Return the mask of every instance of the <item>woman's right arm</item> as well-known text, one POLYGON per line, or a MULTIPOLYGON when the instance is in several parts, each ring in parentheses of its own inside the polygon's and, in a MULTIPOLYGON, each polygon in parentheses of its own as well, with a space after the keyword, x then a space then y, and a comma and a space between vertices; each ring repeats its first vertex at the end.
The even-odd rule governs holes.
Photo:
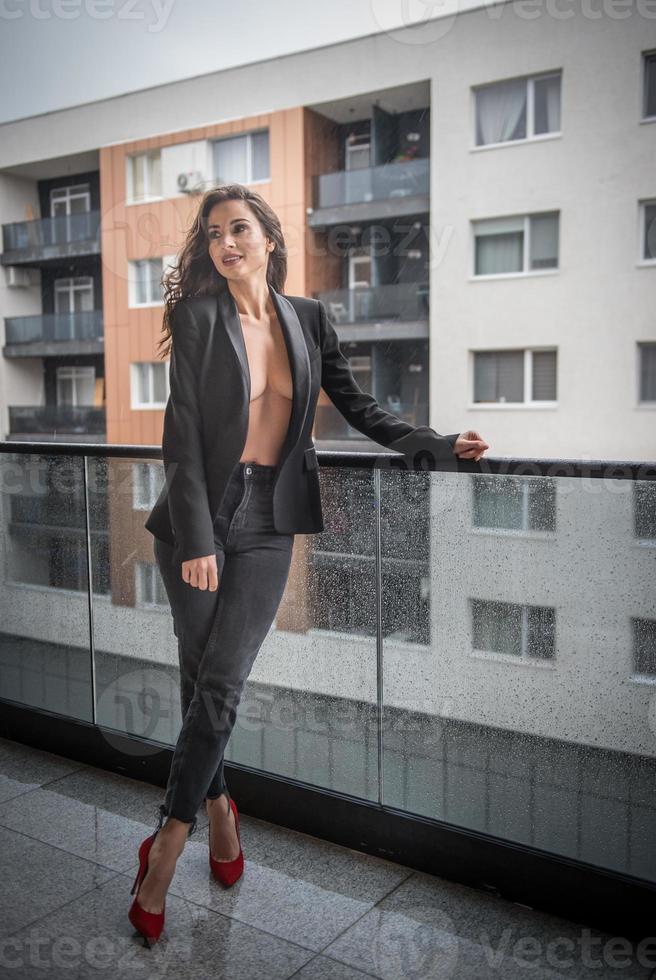
POLYGON ((185 301, 178 301, 171 314, 171 348, 169 368, 169 380, 170 392, 165 411, 162 446, 162 451, 168 494, 169 515, 176 539, 176 548, 182 562, 215 555, 214 535, 206 482, 200 406, 198 389, 202 351, 199 330, 191 310, 185 301))

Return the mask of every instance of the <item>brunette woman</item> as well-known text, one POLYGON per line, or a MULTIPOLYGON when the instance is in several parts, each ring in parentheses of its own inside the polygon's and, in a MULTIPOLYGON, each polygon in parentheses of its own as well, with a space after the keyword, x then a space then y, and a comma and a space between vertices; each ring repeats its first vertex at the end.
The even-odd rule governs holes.
POLYGON ((166 483, 145 525, 154 535, 154 553, 169 598, 179 654, 182 721, 156 831, 141 843, 129 919, 149 944, 159 938, 164 922, 165 897, 185 842, 195 829, 198 809, 204 800, 209 818, 209 865, 215 878, 228 887, 241 876, 244 865, 237 810, 226 785, 223 760, 245 682, 274 619, 287 582, 295 534, 323 531, 317 457, 311 436, 318 393, 321 386, 349 423, 378 443, 405 453, 423 452, 438 458, 480 459, 488 446, 476 431, 442 436, 428 426, 415 427, 387 412, 356 384, 323 302, 283 293, 288 256, 279 218, 263 198, 243 185, 227 185, 205 192, 174 269, 163 279, 166 299, 161 353, 170 355, 170 394, 166 406, 162 447, 166 483))

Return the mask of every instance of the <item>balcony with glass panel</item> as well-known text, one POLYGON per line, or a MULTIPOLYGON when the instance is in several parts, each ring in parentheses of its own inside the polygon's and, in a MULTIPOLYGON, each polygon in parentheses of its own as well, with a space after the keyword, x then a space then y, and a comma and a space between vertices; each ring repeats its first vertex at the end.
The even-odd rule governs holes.
POLYGON ((353 324, 414 322, 426 324, 425 329, 421 331, 420 336, 428 336, 427 324, 429 309, 429 288, 427 282, 402 283, 401 282, 367 287, 333 289, 317 293, 317 298, 323 302, 332 321, 337 325, 353 324))
POLYGON ((2 226, 3 236, 3 252, 0 256, 0 263, 5 266, 40 266, 46 263, 63 259, 100 254, 100 212, 96 210, 86 210, 68 214, 20 222, 9 223, 2 226))
POLYGON ((30 357, 56 356, 64 354, 103 354, 104 348, 103 310, 99 309, 58 313, 40 314, 5 318, 5 344, 3 351, 4 357, 30 357))
POLYGON ((90 441, 103 441, 106 433, 105 406, 45 404, 33 406, 29 405, 9 406, 9 439, 29 439, 38 438, 78 440, 86 441, 87 437, 94 437, 90 441))
MULTIPOLYGON (((502 897, 521 903, 502 913, 509 928, 523 924, 527 906, 608 930, 644 927, 651 917, 656 876, 656 748, 652 707, 656 682, 656 469, 652 463, 511 459, 420 464, 394 453, 319 453, 325 531, 296 537, 293 567, 276 619, 250 674, 226 756, 227 782, 247 817, 251 884, 285 874, 260 844, 264 821, 294 830, 385 860, 387 868, 429 874, 412 877, 405 906, 440 929, 440 909, 464 943, 471 914, 498 926, 502 897), (478 897, 465 916, 465 884, 478 897)), ((111 811, 119 777, 144 781, 129 797, 153 802, 161 797, 179 727, 178 642, 144 522, 164 483, 160 449, 134 446, 14 446, 3 442, 0 696, 6 735, 107 770, 107 790, 94 789, 94 813, 111 811)), ((30 835, 51 841, 58 808, 88 810, 87 771, 70 779, 70 794, 39 790, 40 816, 24 800, 0 804, 0 826, 11 826, 30 816, 30 835)), ((356 967, 337 937, 373 906, 326 921, 323 946, 337 959, 356 967)), ((106 866, 125 872, 138 836, 125 816, 106 866)), ((308 909, 322 907, 317 883, 307 892, 308 909)), ((275 906, 285 909, 291 884, 287 881, 275 906)), ((580 928, 558 920, 556 936, 580 928)))
POLYGON ((347 221, 363 221, 382 218, 426 213, 429 209, 430 179, 430 162, 428 158, 424 158, 364 168, 321 174, 314 178, 313 209, 308 215, 308 226, 318 229, 347 221))

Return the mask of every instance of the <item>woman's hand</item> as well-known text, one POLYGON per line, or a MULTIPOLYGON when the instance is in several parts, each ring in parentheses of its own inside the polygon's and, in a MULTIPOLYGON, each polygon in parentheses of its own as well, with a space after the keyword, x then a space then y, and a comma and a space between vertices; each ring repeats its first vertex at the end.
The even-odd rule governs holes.
POLYGON ((182 577, 184 581, 192 586, 203 590, 216 591, 218 588, 218 574, 216 557, 215 553, 210 555, 188 560, 182 562, 182 577))
POLYGON ((479 433, 473 430, 467 430, 459 434, 459 435, 453 447, 453 451, 459 458, 477 461, 483 456, 486 449, 489 449, 489 445, 483 440, 479 433))

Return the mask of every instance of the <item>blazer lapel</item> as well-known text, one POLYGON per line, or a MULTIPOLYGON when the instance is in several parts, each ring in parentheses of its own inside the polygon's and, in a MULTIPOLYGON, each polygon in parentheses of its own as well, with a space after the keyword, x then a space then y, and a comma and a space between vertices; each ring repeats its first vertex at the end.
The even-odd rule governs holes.
MULTIPOLYGON (((288 354, 293 387, 292 407, 287 440, 284 447, 291 447, 296 441, 301 431, 307 412, 310 400, 310 367, 306 341, 297 313, 292 303, 269 284, 269 292, 278 317, 288 354)), ((241 322, 234 297, 227 286, 218 293, 218 307, 219 315, 231 342, 241 368, 248 403, 250 402, 251 382, 248 359, 241 322)))

